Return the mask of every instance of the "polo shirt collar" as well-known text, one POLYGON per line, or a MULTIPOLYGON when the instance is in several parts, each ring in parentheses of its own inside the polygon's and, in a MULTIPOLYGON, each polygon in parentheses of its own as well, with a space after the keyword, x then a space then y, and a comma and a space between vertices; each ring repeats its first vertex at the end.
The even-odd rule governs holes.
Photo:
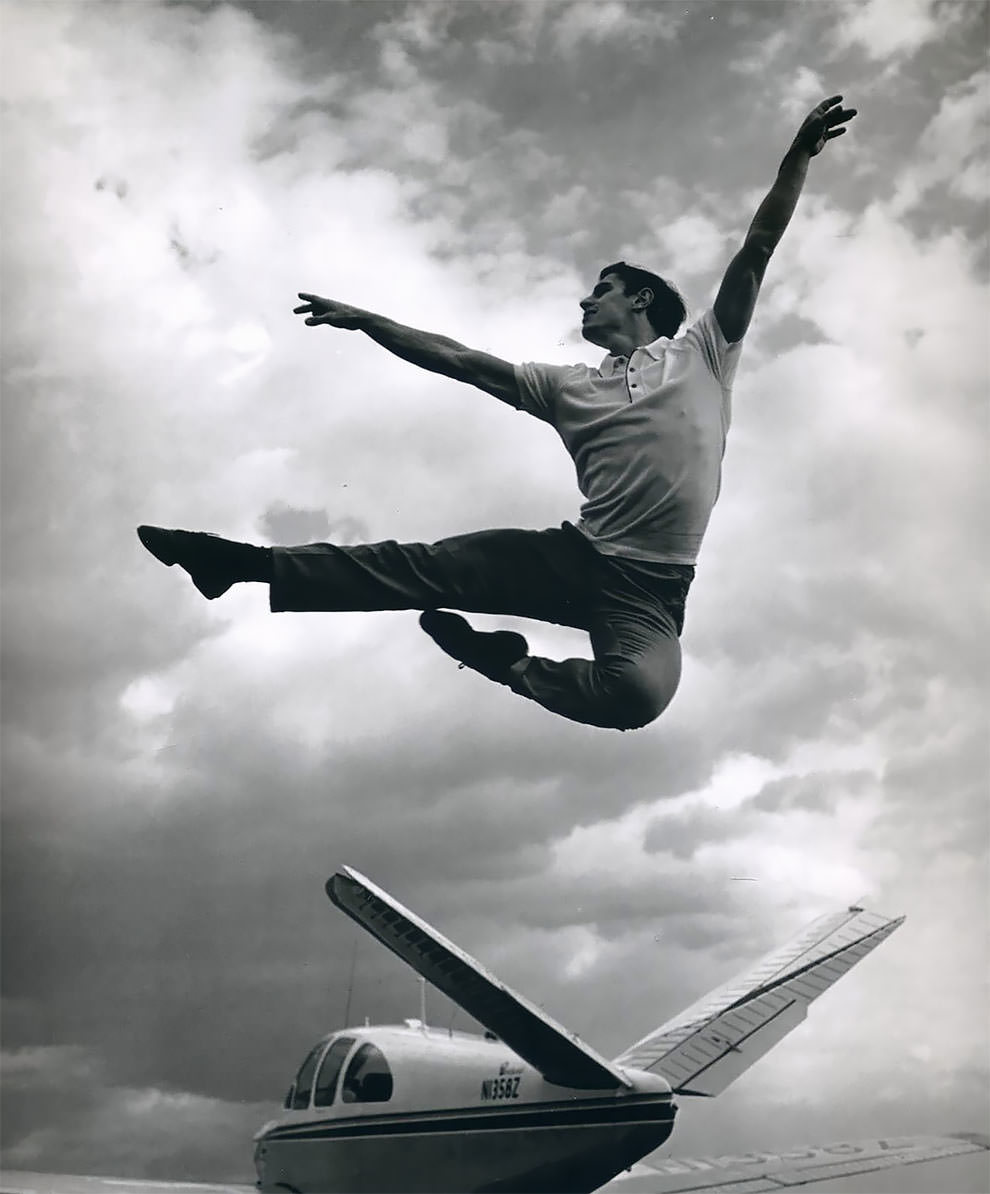
MULTIPOLYGON (((670 343, 670 338, 662 336, 647 344, 647 345, 637 346, 655 360, 659 360, 670 343)), ((600 373, 610 376, 621 367, 616 364, 619 358, 617 354, 609 353, 603 360, 599 369, 600 373)))

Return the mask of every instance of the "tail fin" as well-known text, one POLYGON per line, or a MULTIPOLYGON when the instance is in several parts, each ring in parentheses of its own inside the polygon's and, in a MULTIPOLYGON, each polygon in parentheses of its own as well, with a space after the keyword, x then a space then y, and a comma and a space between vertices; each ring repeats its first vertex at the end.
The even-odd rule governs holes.
POLYGON ((843 912, 819 918, 784 946, 763 958, 750 970, 707 995, 673 1019, 635 1043, 613 1061, 617 1065, 655 1071, 668 1080, 676 1093, 711 1097, 718 1094, 805 1018, 808 1005, 904 922, 904 918, 890 919, 853 906, 843 912))
POLYGON ((417 972, 503 1040, 511 1049, 541 1072, 550 1083, 573 1088, 611 1090, 631 1087, 631 1081, 599 1054, 525 998, 510 989, 476 961, 359 872, 345 866, 325 883, 330 900, 417 972))

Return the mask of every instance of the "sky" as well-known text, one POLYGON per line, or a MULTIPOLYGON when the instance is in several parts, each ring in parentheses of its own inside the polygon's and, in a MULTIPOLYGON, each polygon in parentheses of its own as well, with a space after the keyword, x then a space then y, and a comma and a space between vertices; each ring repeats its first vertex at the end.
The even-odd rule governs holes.
MULTIPOLYGON (((12 1168, 250 1181, 252 1132, 273 1112, 312 1042, 350 1017, 394 1022, 419 1013, 416 978, 330 907, 322 883, 341 863, 358 867, 600 1051, 612 1056, 814 918, 856 900, 907 923, 812 1008, 807 1022, 714 1102, 686 1102, 665 1153, 685 1156, 922 1131, 988 1129, 988 669, 987 648, 988 6, 967 0, 478 2, 87 3, 3 0, 2 355, 2 1161, 12 1168), (578 303, 605 262, 628 256, 674 278, 696 318, 709 303, 803 116, 836 92, 860 115, 813 163, 797 212, 770 265, 739 368, 722 486, 688 605, 681 690, 659 722, 627 735, 569 723, 453 664, 419 630, 414 613, 270 615, 263 586, 241 586, 211 604, 139 547, 138 523, 206 529, 255 542, 426 540, 490 526, 547 527, 578 514, 573 467, 551 430, 474 390, 403 364, 359 333, 307 328, 291 313, 298 291, 326 294, 513 360, 597 363, 602 353, 580 339, 578 303)), ((897 1191, 987 1190, 984 1164, 898 1173, 897 1191)), ((589 653, 582 634, 549 626, 475 617, 475 626, 523 628, 534 650, 559 658, 589 653)), ((429 1020, 468 1029, 468 1018, 432 991, 429 1020)), ((885 1174, 819 1189, 894 1189, 885 1174)))

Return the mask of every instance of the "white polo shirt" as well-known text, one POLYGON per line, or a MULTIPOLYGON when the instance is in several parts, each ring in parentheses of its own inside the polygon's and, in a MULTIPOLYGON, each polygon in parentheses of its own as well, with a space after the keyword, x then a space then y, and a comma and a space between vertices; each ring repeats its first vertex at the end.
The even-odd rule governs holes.
POLYGON ((728 344, 710 308, 678 339, 663 337, 634 350, 630 358, 608 355, 597 369, 584 365, 560 366, 527 362, 514 368, 521 399, 520 408, 554 426, 575 463, 578 486, 585 498, 578 526, 602 553, 636 559, 693 565, 720 488, 722 461, 731 414, 731 387, 742 343, 728 344))

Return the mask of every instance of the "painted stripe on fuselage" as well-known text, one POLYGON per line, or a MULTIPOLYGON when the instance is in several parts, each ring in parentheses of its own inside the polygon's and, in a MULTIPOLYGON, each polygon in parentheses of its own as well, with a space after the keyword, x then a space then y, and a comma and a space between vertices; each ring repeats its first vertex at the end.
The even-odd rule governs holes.
POLYGON ((265 1133, 261 1140, 271 1142, 350 1138, 359 1136, 426 1135, 462 1132, 591 1127, 596 1126, 621 1126, 655 1122, 672 1122, 677 1108, 668 1095, 658 1097, 612 1099, 605 1101, 583 1100, 577 1105, 565 1103, 545 1104, 522 1108, 458 1109, 455 1113, 422 1111, 370 1117, 366 1116, 276 1126, 265 1133))

